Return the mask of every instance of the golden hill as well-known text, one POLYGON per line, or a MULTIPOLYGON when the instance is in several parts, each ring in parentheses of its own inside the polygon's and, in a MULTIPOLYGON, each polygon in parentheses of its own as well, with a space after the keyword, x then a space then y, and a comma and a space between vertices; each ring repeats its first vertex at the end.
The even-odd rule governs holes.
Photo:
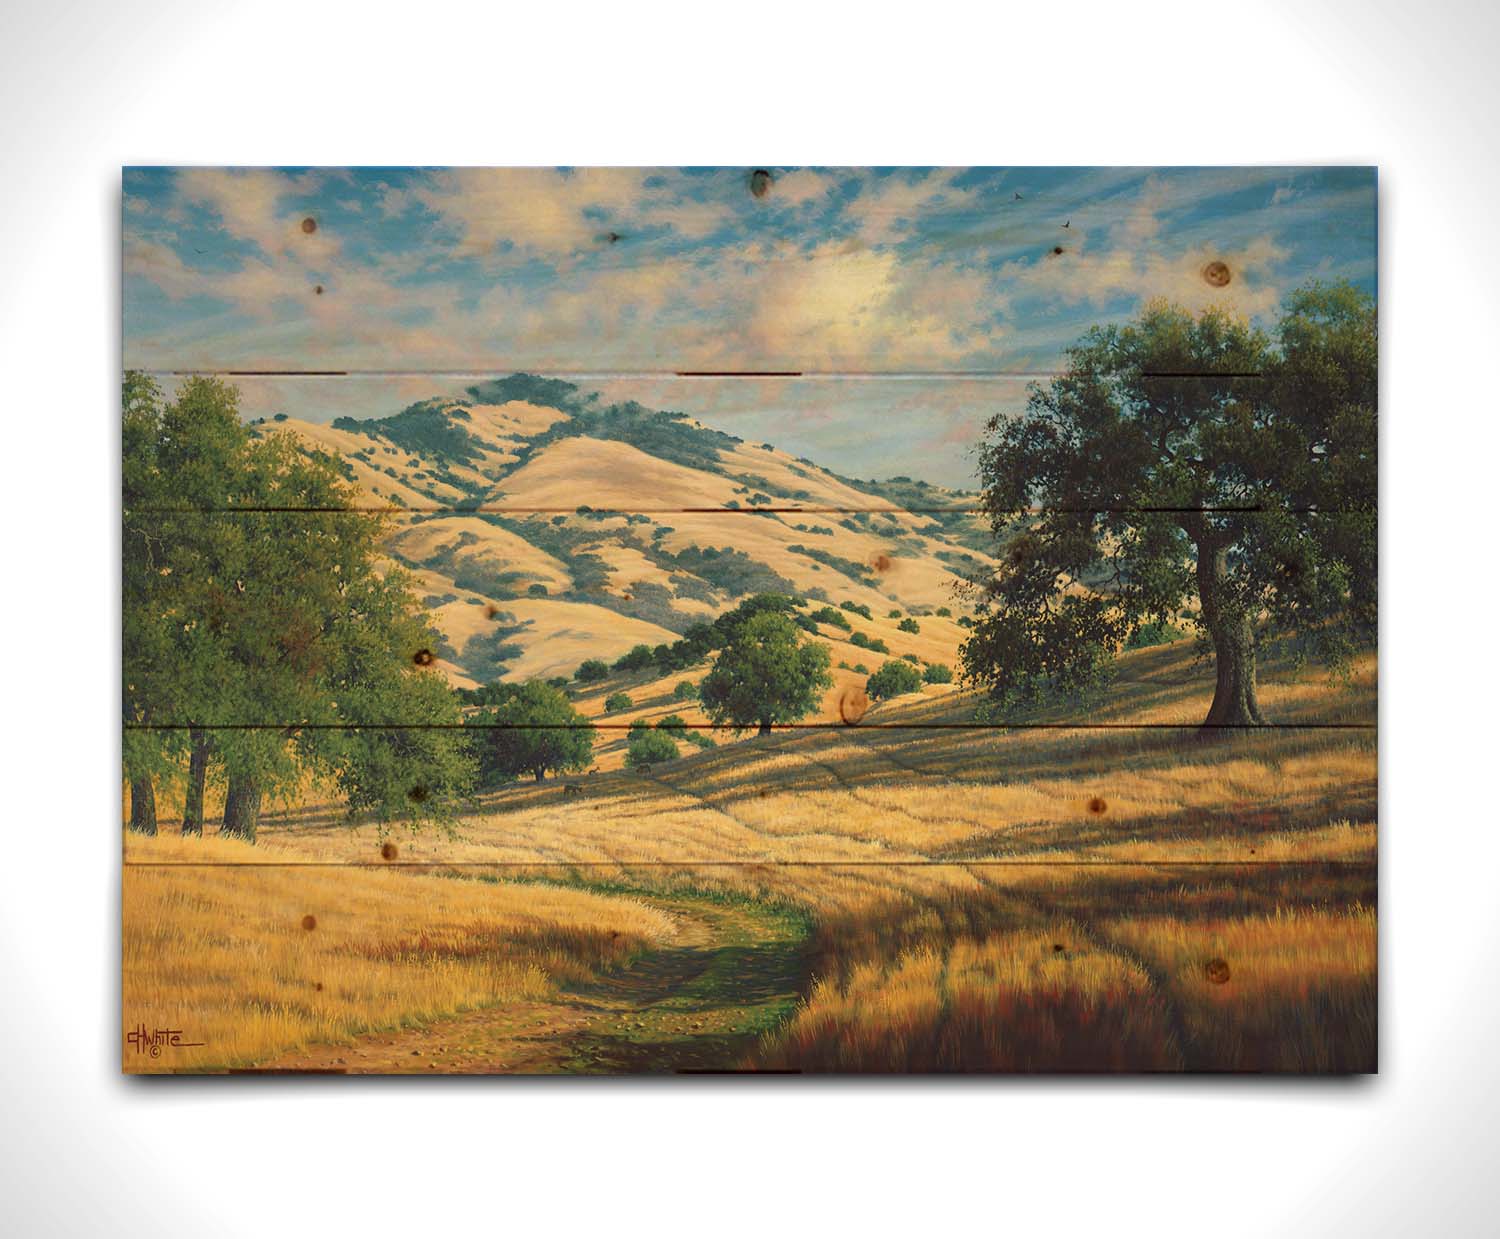
MULTIPOLYGON (((440 633, 439 663, 456 685, 567 675, 589 657, 612 662, 636 644, 669 644, 695 623, 707 622, 752 592, 794 593, 816 604, 854 603, 869 609, 881 628, 891 610, 924 617, 921 638, 885 634, 892 656, 910 652, 925 661, 952 662, 962 630, 934 612, 958 607, 953 592, 964 574, 987 562, 979 519, 961 511, 973 497, 905 481, 899 489, 856 483, 764 444, 752 445, 685 416, 628 405, 603 406, 570 384, 518 375, 470 388, 471 399, 423 401, 391 416, 318 423, 278 417, 264 429, 284 429, 337 458, 365 504, 399 510, 386 550, 411 573, 440 633), (909 492, 948 514, 909 511, 902 501, 909 492)), ((826 706, 833 711, 860 664, 872 671, 884 658, 844 645, 849 634, 828 628, 836 663, 846 664, 826 706)))

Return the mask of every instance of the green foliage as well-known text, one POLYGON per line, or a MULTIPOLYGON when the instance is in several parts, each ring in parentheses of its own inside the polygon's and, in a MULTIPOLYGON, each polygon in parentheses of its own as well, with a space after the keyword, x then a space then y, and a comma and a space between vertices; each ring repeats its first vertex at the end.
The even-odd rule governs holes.
POLYGON ((868 620, 873 618, 871 610, 867 605, 861 604, 846 600, 839 604, 841 610, 860 615, 864 618, 868 620))
POLYGON ((951 617, 952 613, 950 608, 946 606, 941 606, 936 609, 935 614, 940 617, 951 617))
POLYGON ((854 631, 849 639, 850 643, 860 648, 867 649, 879 653, 890 653, 888 648, 882 638, 872 638, 862 631, 854 631))
POLYGON ((470 721, 470 732, 480 757, 481 777, 487 787, 529 773, 540 783, 548 771, 575 771, 587 767, 593 754, 593 728, 558 689, 538 680, 523 684, 497 686, 503 699, 470 721))
POLYGON ((674 759, 679 756, 678 744, 673 736, 664 731, 647 729, 630 734, 625 761, 627 768, 635 769, 674 759))
POLYGON ((601 681, 607 678, 610 673, 610 667, 600 659, 590 659, 584 661, 575 672, 574 679, 580 683, 592 683, 601 681))
POLYGON ((684 733, 687 726, 686 722, 680 715, 670 714, 660 719, 656 725, 658 729, 678 733, 684 733))
POLYGON ((1107 675, 1113 653, 1151 622, 1166 622, 1196 596, 1192 621, 1213 641, 1219 676, 1209 723, 1262 722, 1254 690, 1254 648, 1268 634, 1291 634, 1333 668, 1343 667, 1359 643, 1373 639, 1376 602, 1376 328, 1373 302, 1351 286, 1314 284, 1292 294, 1271 337, 1215 308, 1196 316, 1161 302, 1151 303, 1131 325, 1094 328, 1070 351, 1067 373, 1033 390, 1025 415, 992 418, 979 456, 985 507, 995 537, 1006 540, 1002 566, 983 589, 973 631, 961 652, 966 676, 1003 700, 1088 689, 1107 675), (1069 580, 1096 583, 1088 595, 1066 593, 1069 580))
POLYGON ((899 609, 892 609, 887 613, 887 618, 897 619, 901 618, 903 612, 899 609))
POLYGON ((632 699, 624 691, 618 691, 609 695, 604 702, 605 713, 617 713, 632 708, 632 699))
POLYGON ((954 678, 953 670, 949 665, 941 663, 930 663, 923 668, 922 677, 924 682, 930 684, 942 684, 951 683, 954 678))
POLYGON ((884 663, 882 667, 869 677, 866 683, 866 691, 871 700, 881 700, 918 691, 922 684, 922 674, 906 661, 894 660, 884 663))
POLYGON ((643 643, 634 646, 614 663, 614 669, 618 671, 632 671, 644 669, 653 665, 654 660, 653 647, 643 643))
POLYGON ((914 665, 920 665, 921 663, 919 656, 913 653, 908 652, 900 655, 900 658, 914 665))
POLYGON ((702 749, 709 749, 717 747, 717 742, 711 735, 700 731, 688 731, 685 736, 687 741, 702 749))
POLYGON ((767 565, 732 547, 720 549, 691 546, 672 554, 662 553, 673 564, 731 595, 761 592, 795 593, 796 585, 767 565))
POLYGON ((548 591, 546 586, 539 581, 528 586, 527 595, 534 598, 544 598, 548 596, 548 591))
POLYGON ((848 631, 852 630, 852 625, 842 612, 831 607, 826 606, 810 614, 809 618, 818 623, 824 623, 848 631))
POLYGON ((681 701, 698 700, 699 692, 697 685, 691 681, 683 680, 678 682, 674 688, 672 696, 674 701, 681 701))
POLYGON ((446 462, 468 464, 481 458, 481 450, 458 422, 462 409, 454 409, 451 400, 429 399, 414 404, 392 416, 380 419, 360 419, 341 417, 334 419, 335 428, 367 435, 378 435, 408 451, 446 462))
POLYGON ((457 702, 438 673, 414 665, 413 652, 438 646, 404 572, 384 570, 380 543, 387 526, 382 516, 352 509, 354 492, 331 457, 304 451, 296 437, 284 431, 252 434, 238 422, 238 392, 218 379, 190 378, 169 405, 151 380, 127 374, 123 391, 124 606, 123 649, 126 775, 132 779, 158 777, 174 769, 188 740, 182 729, 150 726, 191 721, 206 724, 190 732, 209 766, 229 783, 225 831, 253 837, 262 797, 314 770, 341 790, 351 811, 415 824, 449 815, 472 781, 473 769, 460 736, 444 728, 459 721, 457 702), (390 718, 440 725, 425 729, 351 728, 340 724, 390 718), (264 728, 215 729, 215 720, 275 724, 264 728))
POLYGON ((865 564, 839 556, 823 550, 798 543, 786 546, 789 552, 803 555, 817 563, 830 567, 859 583, 872 583, 876 579, 871 569, 865 564))
POLYGON ((1124 642, 1124 649, 1135 649, 1146 648, 1176 641, 1185 635, 1183 630, 1167 620, 1156 619, 1139 625, 1134 628, 1124 642))
POLYGON ((899 631, 915 634, 920 631, 919 622, 915 619, 909 617, 901 620, 898 626, 899 631))
POLYGON ((756 725, 764 735, 773 723, 791 722, 817 709, 822 691, 831 686, 829 647, 819 642, 801 642, 797 628, 786 615, 767 610, 744 621, 700 685, 702 703, 714 723, 730 723, 737 729, 756 725))

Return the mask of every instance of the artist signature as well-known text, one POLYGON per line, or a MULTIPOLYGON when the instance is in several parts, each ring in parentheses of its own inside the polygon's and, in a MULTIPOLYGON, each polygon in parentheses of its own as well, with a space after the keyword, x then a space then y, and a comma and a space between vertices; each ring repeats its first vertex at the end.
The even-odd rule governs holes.
POLYGON ((183 1031, 175 1029, 149 1029, 143 1024, 139 1024, 126 1034, 127 1045, 140 1053, 147 1053, 153 1058, 160 1057, 163 1047, 181 1048, 205 1045, 203 1042, 188 1042, 182 1040, 183 1031))

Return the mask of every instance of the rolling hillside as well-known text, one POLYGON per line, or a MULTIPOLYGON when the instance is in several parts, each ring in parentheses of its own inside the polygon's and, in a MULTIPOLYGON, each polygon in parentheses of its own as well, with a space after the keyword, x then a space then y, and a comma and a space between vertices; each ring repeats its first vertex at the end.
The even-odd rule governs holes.
POLYGON ((872 671, 883 656, 846 643, 855 630, 886 643, 890 653, 951 662, 963 629, 938 608, 958 610, 952 589, 983 561, 989 534, 981 519, 960 510, 974 497, 907 479, 860 483, 765 444, 751 444, 681 414, 628 403, 609 405, 570 383, 517 374, 470 387, 463 399, 421 401, 393 415, 319 423, 279 417, 257 423, 258 430, 292 430, 311 448, 338 456, 366 502, 404 509, 386 545, 392 558, 413 572, 442 637, 439 662, 455 685, 570 675, 587 658, 612 662, 634 646, 668 644, 757 591, 780 591, 834 606, 846 601, 870 611, 870 619, 844 612, 854 623, 819 628, 835 645, 834 662, 849 664, 828 701, 832 710, 861 657, 872 671), (920 635, 899 631, 891 612, 924 617, 920 635))

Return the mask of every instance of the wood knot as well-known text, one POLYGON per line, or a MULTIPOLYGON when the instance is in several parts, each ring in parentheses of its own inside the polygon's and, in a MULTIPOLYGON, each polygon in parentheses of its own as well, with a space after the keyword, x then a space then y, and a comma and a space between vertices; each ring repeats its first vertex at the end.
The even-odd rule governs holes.
POLYGON ((301 229, 304 234, 311 235, 317 231, 318 225, 315 219, 309 216, 304 218, 301 222, 301 229))
POLYGON ((496 619, 501 613, 500 608, 491 602, 486 604, 484 609, 486 618, 492 620, 496 619))
POLYGON ((1107 811, 1108 807, 1107 802, 1101 797, 1096 796, 1090 799, 1087 803, 1088 812, 1094 815, 1102 815, 1107 811))
POLYGON ((315 295, 322 295, 324 291, 324 286, 320 284, 314 285, 314 291, 315 295))
POLYGON ((395 860, 398 854, 398 850, 397 845, 393 842, 388 840, 382 843, 380 850, 380 854, 383 859, 387 861, 391 861, 395 860))
POLYGON ((301 920, 301 926, 304 931, 311 931, 315 929, 317 925, 317 921, 315 916, 311 914, 306 914, 301 920))
POLYGON ((840 718, 847 725, 857 724, 869 708, 869 698, 864 688, 857 685, 852 685, 845 688, 840 695, 838 705, 840 718))
POLYGON ((1065 253, 1064 247, 1060 245, 1056 245, 1052 248, 1051 253, 1054 256, 1059 256, 1065 253))
POLYGON ((1231 283, 1232 275, 1229 265, 1219 260, 1212 260, 1202 268, 1202 278, 1210 285, 1214 287, 1223 287, 1231 283))
POLYGON ((764 198, 774 184, 774 179, 769 171, 764 169, 757 169, 751 172, 749 179, 749 186, 752 196, 758 199, 764 198))
POLYGON ((1204 968, 1205 978, 1211 983, 1217 985, 1226 984, 1230 978, 1230 967, 1223 958, 1215 958, 1208 961, 1204 968))
POLYGON ((883 573, 890 570, 892 565, 892 561, 890 557, 883 553, 879 553, 872 558, 870 562, 870 567, 878 573, 883 573))
POLYGON ((419 667, 426 667, 432 665, 435 660, 433 653, 428 649, 424 648, 418 650, 413 656, 412 662, 419 667))

